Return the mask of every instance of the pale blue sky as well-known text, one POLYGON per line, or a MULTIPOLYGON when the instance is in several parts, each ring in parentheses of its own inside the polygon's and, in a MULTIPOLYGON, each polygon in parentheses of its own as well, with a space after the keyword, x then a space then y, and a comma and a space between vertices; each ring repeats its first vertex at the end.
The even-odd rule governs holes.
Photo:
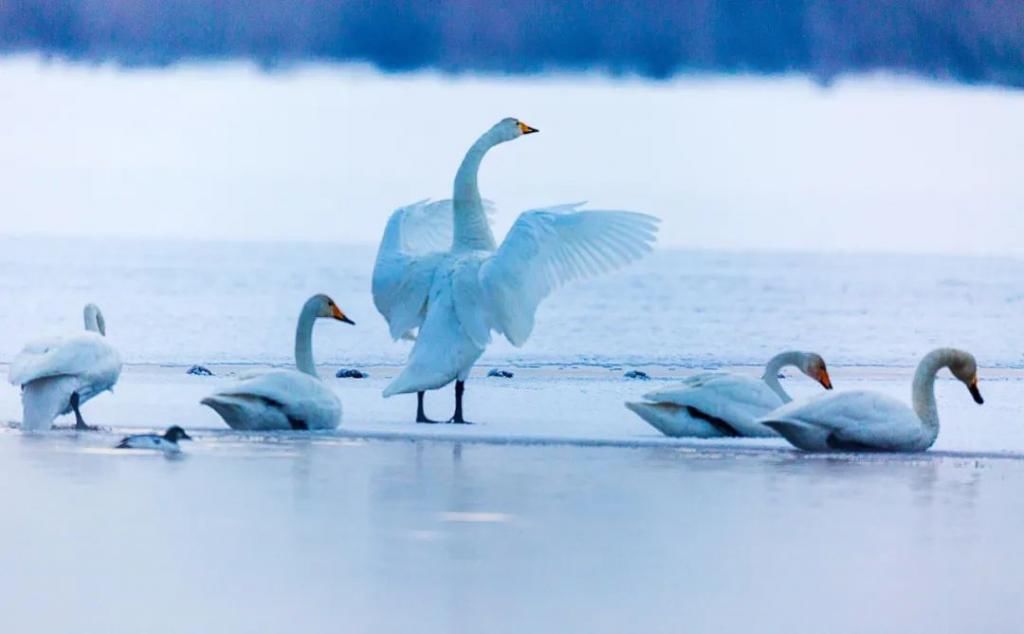
POLYGON ((494 149, 480 174, 483 194, 498 203, 500 232, 525 208, 587 199, 594 207, 646 210, 665 219, 661 244, 684 247, 1024 254, 1024 91, 933 84, 886 77, 851 79, 825 90, 802 78, 691 78, 662 83, 592 77, 444 78, 433 74, 384 76, 362 68, 316 66, 267 75, 240 64, 123 72, 106 67, 47 64, 26 57, 0 59, 0 114, 6 122, 0 145, 1 233, 161 236, 246 240, 285 239, 373 243, 393 207, 422 198, 448 196, 453 173, 467 145, 501 116, 517 116, 542 132, 494 149))

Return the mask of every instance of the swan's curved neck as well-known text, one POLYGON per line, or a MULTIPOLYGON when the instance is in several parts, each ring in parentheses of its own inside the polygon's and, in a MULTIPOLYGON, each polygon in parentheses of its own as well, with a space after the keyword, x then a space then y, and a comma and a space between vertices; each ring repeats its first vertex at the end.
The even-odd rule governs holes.
POLYGON ((924 357, 917 366, 912 385, 912 403, 916 414, 930 431, 937 437, 939 427, 939 420, 934 391, 935 379, 938 371, 953 364, 958 358, 959 353, 955 350, 943 348, 931 352, 924 357))
POLYGON ((453 200, 454 225, 453 250, 494 250, 496 246, 495 240, 490 228, 483 205, 478 185, 478 172, 481 163, 488 149, 506 140, 499 137, 495 128, 480 137, 468 150, 457 172, 454 183, 453 200))
POLYGON ((797 351, 788 351, 779 354, 770 359, 766 365, 764 374, 761 379, 781 398, 783 403, 789 403, 792 399, 784 389, 778 379, 778 374, 780 369, 787 366, 802 367, 803 358, 803 354, 797 351))
POLYGON ((84 325, 86 330, 92 332, 105 336, 105 321, 100 310, 91 304, 84 309, 84 325))
POLYGON ((295 340, 295 359, 298 370, 309 375, 317 377, 312 350, 312 335, 313 327, 319 315, 319 305, 311 300, 304 305, 297 324, 295 340))

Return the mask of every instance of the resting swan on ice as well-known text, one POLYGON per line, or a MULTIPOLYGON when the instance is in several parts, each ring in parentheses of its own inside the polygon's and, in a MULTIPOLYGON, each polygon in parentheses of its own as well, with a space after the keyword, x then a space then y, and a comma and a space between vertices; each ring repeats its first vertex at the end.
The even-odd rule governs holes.
POLYGON ((455 382, 456 411, 449 422, 464 423, 463 392, 470 370, 489 344, 492 330, 502 334, 515 346, 523 345, 531 333, 538 304, 554 289, 571 280, 608 271, 638 259, 651 250, 656 235, 658 219, 636 212, 580 210, 578 203, 528 211, 520 215, 500 246, 496 245, 477 183, 478 170, 486 152, 495 146, 538 131, 511 117, 494 125, 470 147, 455 176, 453 199, 431 203, 424 201, 396 210, 387 224, 377 256, 372 283, 375 306, 388 322, 392 338, 416 338, 405 369, 384 389, 384 396, 417 392, 417 422, 432 423, 423 410, 423 393, 455 382))
POLYGON ((298 370, 282 369, 247 376, 231 387, 220 390, 200 402, 214 409, 230 427, 237 430, 320 430, 337 428, 341 421, 342 405, 337 395, 321 381, 316 372, 312 351, 312 329, 317 318, 328 318, 354 325, 353 321, 344 314, 330 297, 320 294, 306 301, 299 316, 295 338, 295 359, 298 370))
POLYGON ((73 336, 42 339, 27 344, 11 364, 9 371, 9 383, 22 387, 23 418, 22 429, 34 431, 50 429, 56 416, 74 411, 76 419, 75 429, 84 430, 95 429, 85 424, 79 409, 83 404, 100 393, 112 389, 121 374, 122 362, 117 350, 105 339, 105 320, 99 308, 91 303, 86 305, 83 311, 86 332, 73 336))
POLYGON ((625 406, 667 436, 707 438, 724 437, 773 437, 779 434, 755 420, 792 400, 778 381, 778 372, 783 367, 794 366, 828 390, 832 387, 824 359, 816 353, 793 351, 787 351, 774 356, 767 364, 761 379, 729 373, 715 372, 704 373, 686 378, 681 385, 654 391, 644 395, 645 402, 627 402, 625 406))
POLYGON ((983 400, 978 387, 977 366, 975 358, 965 351, 941 347, 929 353, 919 362, 912 384, 912 409, 903 403, 886 395, 869 391, 856 391, 827 394, 799 403, 792 403, 774 411, 758 421, 775 430, 796 447, 810 451, 869 451, 914 452, 925 451, 934 443, 939 432, 939 422, 934 390, 936 374, 941 368, 949 368, 953 376, 965 384, 976 403, 982 404, 983 400))

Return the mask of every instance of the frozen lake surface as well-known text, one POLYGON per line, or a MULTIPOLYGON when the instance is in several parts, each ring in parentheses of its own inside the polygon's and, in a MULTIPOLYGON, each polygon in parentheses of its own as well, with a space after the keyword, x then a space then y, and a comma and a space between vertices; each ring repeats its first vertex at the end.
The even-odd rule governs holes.
MULTIPOLYGON (((444 632, 1013 631, 1024 612, 1013 596, 1021 567, 1017 497, 1024 483, 1024 331, 1012 328, 1024 303, 1024 264, 1014 259, 792 255, 664 251, 619 274, 568 287, 543 304, 534 338, 522 350, 497 342, 468 384, 466 407, 473 426, 415 426, 413 397, 379 397, 409 348, 390 342, 368 294, 373 248, 318 245, 2 239, 0 245, 0 291, 8 300, 0 314, 0 361, 9 361, 27 338, 81 329, 81 304, 96 300, 106 311, 109 333, 128 364, 115 391, 87 403, 84 415, 106 432, 24 435, 6 426, 0 432, 0 510, 0 591, 8 599, 0 615, 2 631, 444 632), (755 374, 771 353, 791 347, 816 349, 827 357, 836 389, 876 388, 906 400, 916 357, 943 343, 963 346, 979 355, 985 406, 977 407, 961 385, 945 377, 936 384, 943 429, 933 451, 919 456, 805 456, 778 440, 682 441, 664 438, 624 408, 622 402, 705 366, 755 374), (243 370, 290 363, 295 315, 303 299, 318 290, 331 293, 359 326, 325 323, 317 328, 315 346, 323 377, 345 402, 345 421, 335 435, 231 433, 199 400, 243 370), (177 424, 197 437, 178 459, 110 449, 123 433, 177 424), (338 366, 367 369, 368 380, 334 380, 338 366), (622 372, 636 366, 651 373, 651 381, 626 381, 622 372), (483 378, 493 365, 515 370, 512 380, 483 378), (213 378, 185 375, 192 362, 211 365, 213 378)), ((0 423, 20 420, 19 392, 0 388, 0 423)), ((441 419, 452 412, 450 389, 427 397, 428 414, 441 419)), ((791 376, 784 385, 798 398, 819 392, 809 379, 791 376)))
POLYGON ((0 587, 6 599, 0 620, 3 631, 88 632, 571 632, 1014 631, 1024 614, 1016 595, 1021 567, 1019 493, 1024 483, 1024 462, 1014 459, 926 455, 910 457, 818 457, 771 449, 740 452, 672 446, 591 447, 412 440, 389 441, 289 434, 260 437, 202 430, 180 459, 110 450, 117 434, 60 432, 28 437, 13 431, 0 434, 1 490, 0 587))
MULTIPOLYGON (((954 345, 972 351, 983 365, 1024 368, 1024 328, 1013 328, 1024 309, 1024 260, 1008 258, 704 252, 661 250, 624 271, 562 288, 541 305, 534 334, 522 349, 497 338, 481 362, 568 366, 650 364, 691 368, 733 364, 760 365, 781 349, 800 348, 818 351, 832 364, 912 367, 932 347, 954 345)), ((29 338, 81 328, 81 306, 92 300, 104 308, 110 337, 128 363, 188 364, 197 363, 292 363, 294 329, 299 307, 313 293, 328 292, 358 324, 356 328, 324 323, 315 330, 314 349, 318 362, 338 364, 400 364, 410 345, 391 342, 369 292, 375 248, 366 246, 284 243, 235 243, 129 240, 0 239, 0 296, 7 299, 0 312, 0 361, 9 361, 29 338)))

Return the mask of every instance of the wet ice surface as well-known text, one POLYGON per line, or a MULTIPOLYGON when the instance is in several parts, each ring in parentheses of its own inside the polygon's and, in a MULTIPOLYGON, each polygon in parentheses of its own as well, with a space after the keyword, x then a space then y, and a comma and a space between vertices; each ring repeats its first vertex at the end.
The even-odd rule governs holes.
MULTIPOLYGON (((347 415, 338 434, 249 434, 230 431, 196 401, 240 368, 214 366, 217 377, 186 376, 184 368, 128 367, 115 395, 103 395, 85 406, 88 420, 114 428, 104 432, 24 435, 13 428, 0 432, 1 508, 0 590, 7 599, 0 621, 4 631, 182 632, 186 631, 569 632, 1009 631, 1024 614, 1014 594, 1024 555, 1018 547, 1020 514, 1016 500, 1024 483, 1024 421, 1019 420, 1024 384, 1014 371, 982 370, 986 405, 978 408, 959 384, 945 379, 937 384, 943 431, 933 452, 912 456, 810 456, 791 451, 780 441, 681 441, 663 438, 620 405, 667 380, 664 371, 645 383, 622 379, 619 371, 526 370, 511 381, 471 379, 466 405, 477 426, 413 425, 414 398, 379 398, 391 368, 374 368, 368 380, 326 379, 344 399, 347 415), (180 458, 110 449, 124 431, 159 428, 180 422, 196 437, 180 458)), ((834 368, 838 389, 868 387, 906 398, 909 370, 834 368)), ((0 391, 0 420, 17 420, 18 400, 12 389, 0 391)), ((430 394, 427 408, 438 418, 451 407, 449 394, 430 394)), ((798 397, 818 391, 803 378, 783 382, 798 397)))
POLYGON ((200 431, 182 458, 109 450, 117 435, 62 432, 35 437, 0 432, 0 459, 7 483, 0 490, 1 589, 6 600, 0 619, 5 631, 441 632, 1010 631, 1024 614, 1015 590, 1021 566, 1019 496, 1024 466, 1016 459, 947 457, 816 457, 778 451, 747 452, 671 447, 587 447, 428 441, 370 441, 290 434, 255 436, 200 431))

